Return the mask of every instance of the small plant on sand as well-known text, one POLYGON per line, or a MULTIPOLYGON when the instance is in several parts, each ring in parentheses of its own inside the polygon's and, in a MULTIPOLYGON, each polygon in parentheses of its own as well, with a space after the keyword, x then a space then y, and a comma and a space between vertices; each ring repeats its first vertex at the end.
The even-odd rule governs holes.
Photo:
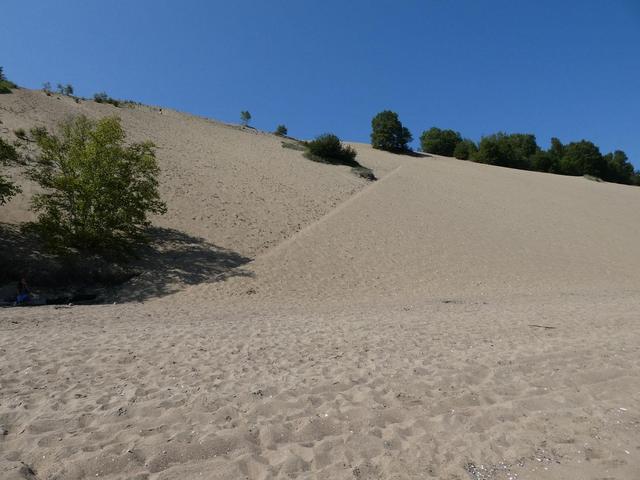
MULTIPOLYGON (((0 173, 0 205, 5 204, 8 199, 21 191, 20 188, 0 173)), ((0 168, 18 160, 18 154, 15 148, 0 138, 0 168)))
POLYGON ((43 83, 43 87, 42 89, 47 96, 51 96, 52 94, 52 88, 50 82, 45 82, 43 83))
POLYGON ((94 94, 94 101, 98 103, 105 103, 110 104, 116 107, 120 107, 121 101, 111 97, 106 93, 104 92, 101 92, 94 94))
POLYGON ((372 124, 371 143, 374 148, 388 151, 396 153, 401 153, 410 151, 408 143, 412 141, 412 136, 409 130, 403 126, 398 117, 397 113, 387 110, 377 114, 372 120, 372 124))
POLYGON ((29 170, 29 177, 40 185, 45 192, 34 195, 32 207, 38 214, 37 222, 31 226, 52 246, 63 251, 74 249, 86 251, 110 251, 125 253, 131 245, 145 240, 144 232, 149 224, 147 214, 162 214, 167 210, 159 195, 157 178, 159 171, 155 156, 155 146, 150 142, 125 144, 125 134, 118 117, 108 117, 94 122, 83 115, 60 123, 58 135, 41 129, 33 135, 40 150, 34 167, 29 170))
POLYGON ((274 134, 278 136, 285 136, 288 134, 288 130, 286 126, 281 124, 280 126, 279 124, 274 133, 274 134))
POLYGON ((356 160, 355 160, 357 153, 351 146, 344 146, 336 135, 328 133, 319 136, 306 144, 307 150, 306 156, 313 160, 327 163, 348 165, 353 167, 360 166, 356 160))
POLYGON ((73 86, 70 84, 63 85, 63 84, 58 83, 57 88, 58 93, 65 96, 72 96, 74 92, 73 86))
POLYGON ((249 111, 241 111, 240 115, 241 123, 244 126, 248 126, 250 121, 252 117, 249 111))

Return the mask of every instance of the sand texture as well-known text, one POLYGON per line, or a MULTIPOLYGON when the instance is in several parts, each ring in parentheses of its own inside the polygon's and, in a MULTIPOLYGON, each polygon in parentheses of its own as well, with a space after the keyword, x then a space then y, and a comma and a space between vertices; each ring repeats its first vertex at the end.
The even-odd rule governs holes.
MULTIPOLYGON (((305 479, 638 480, 640 472, 640 189, 574 178, 505 169, 439 157, 394 156, 357 143, 358 161, 374 170, 380 181, 367 183, 344 168, 310 162, 271 135, 151 107, 121 108, 24 91, 0 97, 0 135, 11 139, 13 128, 49 125, 73 112, 120 114, 132 138, 155 140, 163 173, 162 188, 170 213, 153 224, 182 244, 151 270, 112 293, 113 305, 0 309, 0 479, 305 479)), ((15 168, 11 170, 27 192, 0 209, 0 222, 14 223, 27 220, 28 183, 15 168)))

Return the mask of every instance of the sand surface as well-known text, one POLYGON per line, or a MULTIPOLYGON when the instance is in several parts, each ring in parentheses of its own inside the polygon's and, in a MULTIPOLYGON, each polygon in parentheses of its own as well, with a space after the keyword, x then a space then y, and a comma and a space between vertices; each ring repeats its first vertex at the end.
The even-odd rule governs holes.
MULTIPOLYGON (((50 123, 81 108, 92 116, 117 112, 135 139, 152 138, 158 145, 169 214, 155 224, 193 237, 192 248, 235 252, 247 261, 218 265, 213 275, 191 256, 165 260, 172 288, 149 291, 144 300, 94 306, 0 309, 0 479, 265 479, 306 478, 335 479, 640 479, 640 189, 560 176, 511 170, 435 157, 403 157, 380 152, 356 143, 360 162, 374 170, 380 181, 367 184, 344 168, 312 163, 281 147, 279 138, 170 111, 141 107, 122 109, 24 91, 17 96, 0 96, 0 113, 6 138, 14 128, 50 123)), ((24 195, 0 209, 1 221, 15 222, 29 219, 24 195)), ((132 290, 149 288, 148 279, 136 279, 125 287, 132 290)))

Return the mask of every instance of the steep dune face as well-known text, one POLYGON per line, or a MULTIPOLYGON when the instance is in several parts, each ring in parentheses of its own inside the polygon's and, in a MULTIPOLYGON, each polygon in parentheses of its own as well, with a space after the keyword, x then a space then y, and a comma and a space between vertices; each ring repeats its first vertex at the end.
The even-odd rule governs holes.
MULTIPOLYGON (((151 140, 158 146, 157 155, 162 174, 160 179, 161 193, 169 208, 165 216, 153 219, 155 225, 174 229, 206 240, 250 257, 265 251, 308 224, 318 219, 364 186, 367 182, 350 173, 348 168, 317 164, 304 159, 299 151, 282 148, 280 138, 254 130, 224 124, 170 110, 144 106, 120 107, 88 101, 77 103, 72 98, 56 95, 48 96, 39 91, 17 90, 12 94, 0 96, 0 136, 11 141, 15 140, 14 130, 22 128, 27 131, 34 126, 44 126, 51 129, 61 120, 71 115, 83 114, 93 118, 118 115, 131 141, 151 140)), ((33 218, 28 209, 29 198, 35 189, 14 169, 25 192, 0 209, 0 222, 18 222, 33 218)))
MULTIPOLYGON (((640 188, 592 182, 585 179, 513 170, 436 157, 428 158, 406 158, 387 176, 363 190, 321 220, 256 260, 251 267, 256 275, 251 279, 234 279, 238 291, 249 288, 279 302, 301 298, 320 301, 354 299, 369 301, 395 297, 402 301, 412 298, 473 297, 637 291, 640 276, 640 188)), ((360 144, 359 157, 365 163, 380 153, 360 144)))

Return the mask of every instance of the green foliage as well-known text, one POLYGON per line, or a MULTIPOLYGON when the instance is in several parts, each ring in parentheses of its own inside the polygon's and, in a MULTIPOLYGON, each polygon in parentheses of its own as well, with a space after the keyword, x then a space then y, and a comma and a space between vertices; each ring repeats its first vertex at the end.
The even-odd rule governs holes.
POLYGON ((348 165, 353 167, 360 166, 355 160, 357 153, 351 146, 344 146, 336 135, 327 133, 319 136, 307 143, 307 156, 311 159, 319 161, 323 161, 327 163, 348 165))
POLYGON ((507 134, 500 132, 499 133, 488 136, 482 138, 478 147, 478 152, 472 157, 475 161, 488 164, 521 169, 531 169, 531 158, 539 149, 534 135, 526 134, 507 134))
POLYGON ((377 114, 372 120, 372 124, 371 143, 373 148, 399 153, 410 151, 408 143, 412 141, 412 136, 409 130, 403 126, 398 117, 397 113, 387 110, 377 114))
POLYGON ((288 134, 288 130, 286 126, 281 124, 280 126, 279 124, 274 133, 274 134, 280 136, 285 136, 288 134))
MULTIPOLYGON (((0 205, 5 204, 8 200, 10 198, 21 191, 20 188, 0 173, 0 205)), ((0 168, 18 160, 18 153, 14 147, 0 138, 0 168)))
POLYGON ((16 84, 8 80, 5 75, 3 69, 4 68, 0 66, 0 94, 8 94, 12 92, 12 89, 18 88, 16 84))
POLYGON ((252 117, 249 111, 241 111, 240 116, 241 122, 243 126, 248 126, 249 123, 252 117))
POLYGON ((163 214, 166 210, 165 204, 160 200, 157 179, 159 172, 155 156, 155 146, 150 142, 136 143, 125 146, 125 133, 117 117, 108 117, 95 122, 83 116, 60 123, 58 136, 41 129, 33 132, 40 152, 35 165, 29 172, 29 176, 43 188, 45 193, 35 194, 31 207, 38 213, 38 221, 33 227, 52 246, 64 251, 73 248, 82 250, 123 252, 132 244, 144 240, 144 230, 149 224, 147 214, 163 214))
POLYGON ((460 133, 452 130, 443 130, 433 126, 431 129, 423 132, 420 138, 421 146, 421 150, 425 152, 449 157, 454 156, 455 148, 462 140, 460 133))
POLYGON ((598 147, 590 141, 584 140, 567 144, 564 148, 564 153, 560 163, 562 173, 569 175, 591 175, 599 178, 603 178, 606 172, 606 163, 598 147))
POLYGON ((25 128, 19 128, 14 130, 14 135, 15 133, 16 137, 22 140, 26 140, 27 138, 26 131, 23 129, 25 128))
POLYGON ((103 92, 99 92, 99 93, 94 94, 94 101, 98 103, 107 103, 112 105, 116 107, 120 107, 121 101, 117 99, 110 97, 107 93, 103 92))
POLYGON ((453 152, 453 156, 458 159, 465 160, 470 160, 477 151, 477 147, 474 141, 467 139, 465 139, 459 142, 458 142, 453 152))
POLYGON ((634 183, 633 178, 635 173, 633 165, 628 162, 628 158, 624 151, 616 150, 615 152, 604 155, 604 160, 606 163, 606 172, 605 179, 612 182, 630 184, 634 183))

